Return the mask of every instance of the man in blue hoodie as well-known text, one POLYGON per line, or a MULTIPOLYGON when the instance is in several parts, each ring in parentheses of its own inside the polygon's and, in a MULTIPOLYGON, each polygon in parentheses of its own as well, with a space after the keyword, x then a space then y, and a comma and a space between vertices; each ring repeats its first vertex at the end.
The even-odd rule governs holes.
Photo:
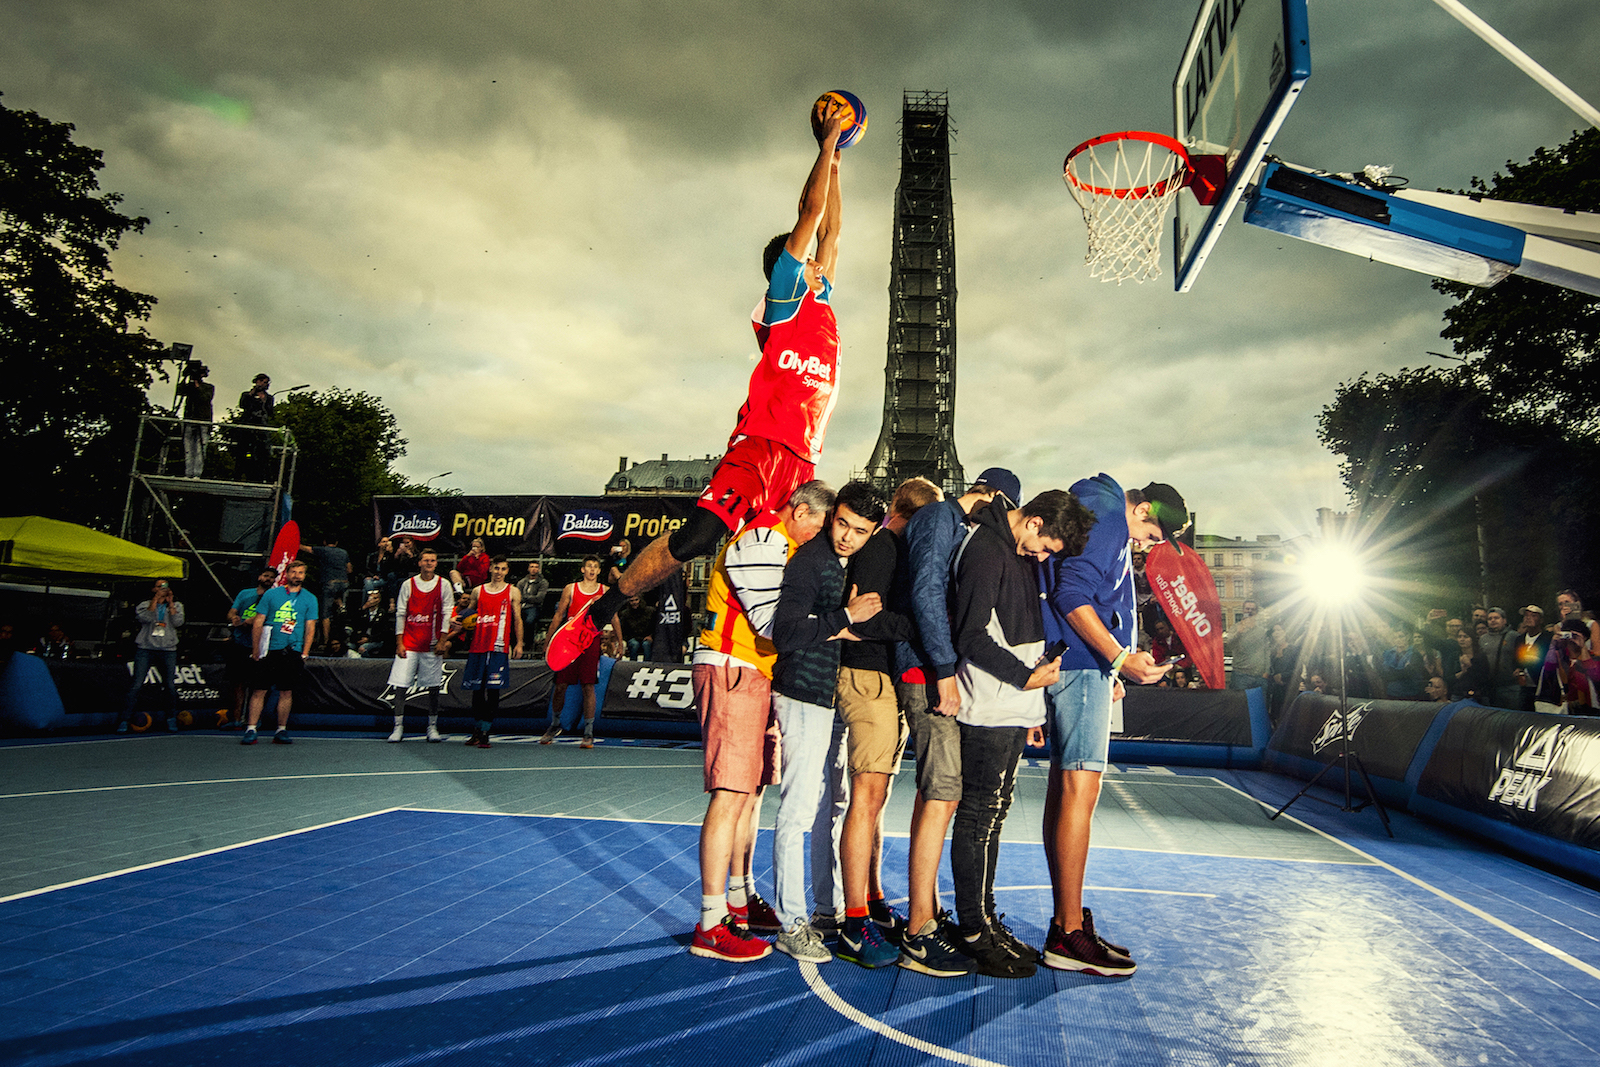
POLYGON ((1038 567, 1046 643, 1065 642, 1059 677, 1046 691, 1052 765, 1043 820, 1044 841, 1054 894, 1054 914, 1043 957, 1046 966, 1104 976, 1132 974, 1136 966, 1127 950, 1096 935, 1090 910, 1081 904, 1092 817, 1108 755, 1111 705, 1123 696, 1123 678, 1141 684, 1156 682, 1170 669, 1137 649, 1137 614, 1131 550, 1178 538, 1190 521, 1183 499, 1171 486, 1153 482, 1142 490, 1125 490, 1104 473, 1075 483, 1071 490, 1097 518, 1084 551, 1078 556, 1056 555, 1038 567))

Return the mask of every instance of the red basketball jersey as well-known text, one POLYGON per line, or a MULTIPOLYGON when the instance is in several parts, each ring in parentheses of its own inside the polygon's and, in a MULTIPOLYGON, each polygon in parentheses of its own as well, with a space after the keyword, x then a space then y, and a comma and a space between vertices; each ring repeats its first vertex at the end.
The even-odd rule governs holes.
MULTIPOLYGON (((586 593, 582 591, 579 583, 572 583, 573 593, 568 611, 567 617, 571 618, 575 616, 587 605, 601 596, 605 589, 604 584, 599 584, 594 593, 586 593)), ((598 628, 602 628, 611 620, 603 620, 595 619, 595 624, 598 628)))
POLYGON ((402 636, 404 648, 409 652, 429 652, 433 650, 442 632, 443 596, 443 579, 436 577, 431 591, 422 589, 419 578, 414 576, 406 584, 407 588, 404 627, 402 636))
POLYGON ((836 319, 831 306, 821 302, 808 289, 794 317, 768 326, 760 321, 764 303, 758 305, 752 322, 763 354, 751 377, 747 400, 740 410, 733 437, 754 436, 776 441, 802 459, 815 464, 820 462, 827 424, 836 400, 840 365, 840 349, 836 319))
POLYGON ((470 652, 475 653, 507 651, 510 628, 510 594, 514 587, 509 584, 498 593, 491 593, 484 587, 479 587, 476 605, 477 621, 470 652))

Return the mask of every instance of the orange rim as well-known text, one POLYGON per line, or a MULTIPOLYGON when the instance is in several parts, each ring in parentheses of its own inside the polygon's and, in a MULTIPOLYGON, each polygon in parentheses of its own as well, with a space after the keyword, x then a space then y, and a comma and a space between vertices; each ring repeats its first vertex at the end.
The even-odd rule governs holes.
POLYGON ((1109 196, 1121 199, 1139 199, 1165 196, 1176 182, 1180 188, 1187 183, 1189 174, 1188 155, 1183 145, 1173 137, 1155 132, 1129 130, 1097 136, 1082 143, 1068 153, 1063 166, 1063 177, 1073 186, 1095 195, 1109 196), (1080 180, 1073 172, 1073 160, 1083 152, 1096 146, 1124 140, 1144 141, 1169 150, 1180 163, 1178 172, 1150 185, 1121 188, 1096 186, 1080 180))

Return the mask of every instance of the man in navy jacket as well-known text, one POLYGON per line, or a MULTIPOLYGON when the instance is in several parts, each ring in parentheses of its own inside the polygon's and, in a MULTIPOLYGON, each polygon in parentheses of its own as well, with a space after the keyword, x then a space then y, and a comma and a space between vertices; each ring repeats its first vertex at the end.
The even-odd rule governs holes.
POLYGON ((1055 911, 1043 958, 1047 966, 1105 976, 1132 974, 1136 966, 1127 950, 1096 935, 1090 910, 1081 904, 1092 817, 1108 755, 1111 705, 1123 696, 1123 677, 1142 685, 1158 681, 1169 668, 1137 648, 1137 618, 1131 550, 1178 538, 1190 521, 1183 499, 1171 486, 1153 482, 1142 490, 1125 490, 1104 473, 1075 483, 1071 490, 1098 518, 1081 555, 1053 557, 1038 567, 1039 589, 1044 598, 1045 642, 1066 642, 1059 678, 1046 690, 1052 764, 1044 816, 1044 842, 1052 880, 1055 911))

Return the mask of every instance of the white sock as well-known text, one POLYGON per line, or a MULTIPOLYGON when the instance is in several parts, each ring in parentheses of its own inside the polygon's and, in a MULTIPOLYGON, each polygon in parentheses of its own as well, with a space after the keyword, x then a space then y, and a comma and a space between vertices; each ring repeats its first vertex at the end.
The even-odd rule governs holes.
POLYGON ((708 931, 721 922, 728 913, 726 897, 720 895, 702 895, 701 917, 700 926, 703 931, 708 931))
POLYGON ((727 894, 727 902, 730 907, 741 908, 747 906, 748 893, 744 881, 740 880, 731 880, 727 894))

